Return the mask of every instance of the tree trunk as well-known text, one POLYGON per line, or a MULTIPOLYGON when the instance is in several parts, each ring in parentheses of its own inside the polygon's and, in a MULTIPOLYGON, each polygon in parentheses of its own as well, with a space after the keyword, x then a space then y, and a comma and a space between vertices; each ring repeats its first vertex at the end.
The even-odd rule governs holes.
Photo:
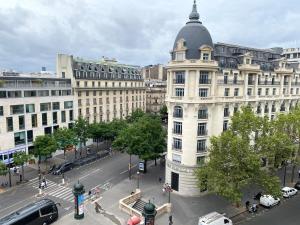
POLYGON ((295 182, 294 181, 294 179, 295 167, 296 167, 295 162, 293 162, 292 171, 291 179, 291 183, 295 182))
POLYGON ((147 160, 144 160, 144 173, 147 173, 147 160))
POLYGON ((155 158, 155 166, 157 166, 157 158, 155 158))
POLYGON ((22 164, 22 180, 20 180, 20 181, 24 180, 25 176, 24 178, 24 164, 22 164))
POLYGON ((130 153, 129 164, 129 179, 131 179, 131 155, 130 153))

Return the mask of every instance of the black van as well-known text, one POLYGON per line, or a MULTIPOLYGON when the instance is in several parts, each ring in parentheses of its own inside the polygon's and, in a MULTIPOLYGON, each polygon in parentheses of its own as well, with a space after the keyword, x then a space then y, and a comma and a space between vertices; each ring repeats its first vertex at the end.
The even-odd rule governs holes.
POLYGON ((74 166, 72 162, 67 162, 65 163, 64 163, 60 165, 56 168, 54 169, 53 174, 55 175, 59 175, 63 173, 72 169, 73 167, 74 166))
POLYGON ((1 219, 0 220, 0 224, 3 225, 47 225, 52 223, 58 219, 58 210, 56 205, 52 200, 48 199, 43 199, 28 205, 9 215, 1 219))

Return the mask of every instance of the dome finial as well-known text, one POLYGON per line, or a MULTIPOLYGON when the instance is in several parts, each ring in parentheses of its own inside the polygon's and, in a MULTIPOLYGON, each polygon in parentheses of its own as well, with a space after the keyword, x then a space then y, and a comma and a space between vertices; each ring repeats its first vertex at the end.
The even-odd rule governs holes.
POLYGON ((189 15, 189 19, 192 21, 199 21, 199 13, 197 11, 197 7, 196 0, 194 0, 193 8, 191 14, 189 15))

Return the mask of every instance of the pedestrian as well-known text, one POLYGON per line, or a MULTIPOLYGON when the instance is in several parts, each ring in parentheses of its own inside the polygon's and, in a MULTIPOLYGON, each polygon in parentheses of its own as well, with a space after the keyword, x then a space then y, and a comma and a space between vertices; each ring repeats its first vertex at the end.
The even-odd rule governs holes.
POLYGON ((99 203, 97 202, 95 202, 95 209, 96 213, 100 213, 100 210, 103 210, 99 203))
POLYGON ((45 178, 46 177, 43 177, 42 182, 44 183, 44 187, 47 187, 47 182, 45 178))
POLYGON ((162 177, 160 175, 159 177, 159 183, 163 182, 162 181, 162 177))
POLYGON ((298 174, 298 178, 300 178, 300 170, 299 168, 298 174))
POLYGON ((91 190, 89 190, 88 194, 90 197, 92 193, 91 190))

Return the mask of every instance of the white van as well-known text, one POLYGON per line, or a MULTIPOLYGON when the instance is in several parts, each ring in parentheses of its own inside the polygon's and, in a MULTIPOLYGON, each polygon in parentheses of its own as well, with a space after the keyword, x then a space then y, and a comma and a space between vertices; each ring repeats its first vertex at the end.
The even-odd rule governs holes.
POLYGON ((199 220, 198 225, 233 225, 232 221, 228 218, 224 216, 224 215, 217 212, 212 212, 208 214, 199 218, 199 220))
POLYGON ((276 198, 270 195, 262 195, 260 198, 260 204, 266 207, 271 207, 276 205, 280 203, 280 199, 278 198, 276 198))

